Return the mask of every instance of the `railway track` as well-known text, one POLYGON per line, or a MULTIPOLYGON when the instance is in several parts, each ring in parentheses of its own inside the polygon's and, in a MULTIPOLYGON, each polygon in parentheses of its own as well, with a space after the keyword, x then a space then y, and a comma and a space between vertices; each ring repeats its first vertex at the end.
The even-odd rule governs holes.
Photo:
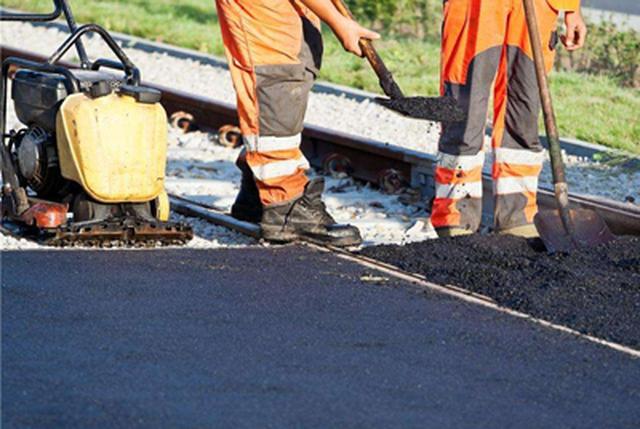
MULTIPOLYGON (((397 191, 404 187, 410 187, 418 193, 423 201, 429 201, 433 196, 434 183, 433 170, 436 158, 432 155, 379 142, 307 124, 303 133, 302 149, 312 166, 325 171, 338 170, 347 172, 354 178, 378 185, 389 191, 397 191)), ((223 126, 237 124, 237 114, 233 105, 195 94, 188 93, 158 85, 148 84, 164 93, 162 103, 170 116, 183 119, 184 125, 194 126, 202 130, 217 131, 223 126)), ((573 207, 592 209, 598 212, 605 220, 614 233, 620 235, 640 235, 640 207, 593 196, 571 194, 570 200, 573 207)), ((484 197, 483 202, 483 221, 485 225, 492 225, 493 201, 493 193, 491 175, 486 172, 483 176, 484 197)), ((1 57, 15 56, 41 62, 46 60, 45 56, 22 50, 0 46, 1 57)), ((539 205, 543 208, 555 208, 555 197, 552 189, 542 186, 538 193, 539 205)), ((69 63, 61 63, 65 66, 74 67, 69 63)))

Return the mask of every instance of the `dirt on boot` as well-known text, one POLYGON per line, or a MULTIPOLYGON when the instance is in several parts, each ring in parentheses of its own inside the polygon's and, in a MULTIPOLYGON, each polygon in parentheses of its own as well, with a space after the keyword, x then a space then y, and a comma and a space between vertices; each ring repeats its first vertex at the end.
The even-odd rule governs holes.
POLYGON ((386 245, 363 249, 362 254, 393 265, 410 272, 423 274, 431 282, 456 286, 491 297, 501 305, 570 327, 582 332, 635 347, 640 346, 640 237, 623 237, 613 242, 568 254, 548 255, 540 241, 500 235, 474 235, 464 237, 446 238, 399 246, 386 245))

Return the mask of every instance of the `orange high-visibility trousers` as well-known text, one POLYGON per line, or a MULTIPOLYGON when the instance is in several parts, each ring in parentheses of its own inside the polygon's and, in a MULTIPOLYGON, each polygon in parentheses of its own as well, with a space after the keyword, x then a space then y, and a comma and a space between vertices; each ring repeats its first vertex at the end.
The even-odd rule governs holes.
MULTIPOLYGON (((503 230, 531 224, 537 211, 536 195, 543 158, 543 151, 538 134, 538 121, 540 106, 538 88, 522 0, 447 0, 445 4, 443 29, 441 82, 443 95, 453 96, 467 113, 466 121, 443 126, 435 175, 436 191, 431 220, 436 229, 458 228, 474 232, 480 227, 482 213, 482 173, 485 156, 482 150, 491 91, 493 85, 494 105, 492 145, 493 149, 493 173, 495 202, 494 217, 496 230, 503 230)), ((579 0, 536 0, 535 4, 541 35, 547 71, 552 69, 555 46, 558 40, 556 30, 559 8, 577 8, 579 0)))
POLYGON ((242 154, 254 175, 262 204, 271 205, 289 201, 301 195, 308 180, 305 172, 310 166, 299 148, 309 93, 321 65, 322 49, 322 40, 317 17, 295 0, 216 0, 221 30, 232 79, 237 96, 239 120, 244 142, 244 150, 242 154))

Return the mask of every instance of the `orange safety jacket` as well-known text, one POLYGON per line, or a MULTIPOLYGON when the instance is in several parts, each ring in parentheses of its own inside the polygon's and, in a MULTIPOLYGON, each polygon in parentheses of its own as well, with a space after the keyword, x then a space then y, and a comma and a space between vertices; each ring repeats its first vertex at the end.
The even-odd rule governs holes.
POLYGON ((580 0, 547 0, 550 6, 559 11, 561 10, 568 11, 577 11, 580 7, 580 0))

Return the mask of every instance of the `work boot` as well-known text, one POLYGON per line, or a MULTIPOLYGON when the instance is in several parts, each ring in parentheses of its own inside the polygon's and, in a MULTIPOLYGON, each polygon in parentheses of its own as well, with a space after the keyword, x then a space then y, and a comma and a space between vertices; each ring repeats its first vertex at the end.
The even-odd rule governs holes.
POLYGON ((254 223, 258 223, 261 221, 263 208, 260 199, 258 190, 253 173, 246 161, 246 157, 241 153, 236 162, 236 166, 242 171, 242 177, 240 190, 231 209, 231 216, 239 220, 254 223))
POLYGON ((281 204, 264 207, 261 224, 262 236, 265 240, 282 243, 300 240, 306 240, 318 243, 342 247, 357 246, 363 242, 358 229, 354 226, 337 224, 327 211, 321 197, 324 187, 324 179, 316 179, 308 183, 302 196, 295 200, 281 204))

